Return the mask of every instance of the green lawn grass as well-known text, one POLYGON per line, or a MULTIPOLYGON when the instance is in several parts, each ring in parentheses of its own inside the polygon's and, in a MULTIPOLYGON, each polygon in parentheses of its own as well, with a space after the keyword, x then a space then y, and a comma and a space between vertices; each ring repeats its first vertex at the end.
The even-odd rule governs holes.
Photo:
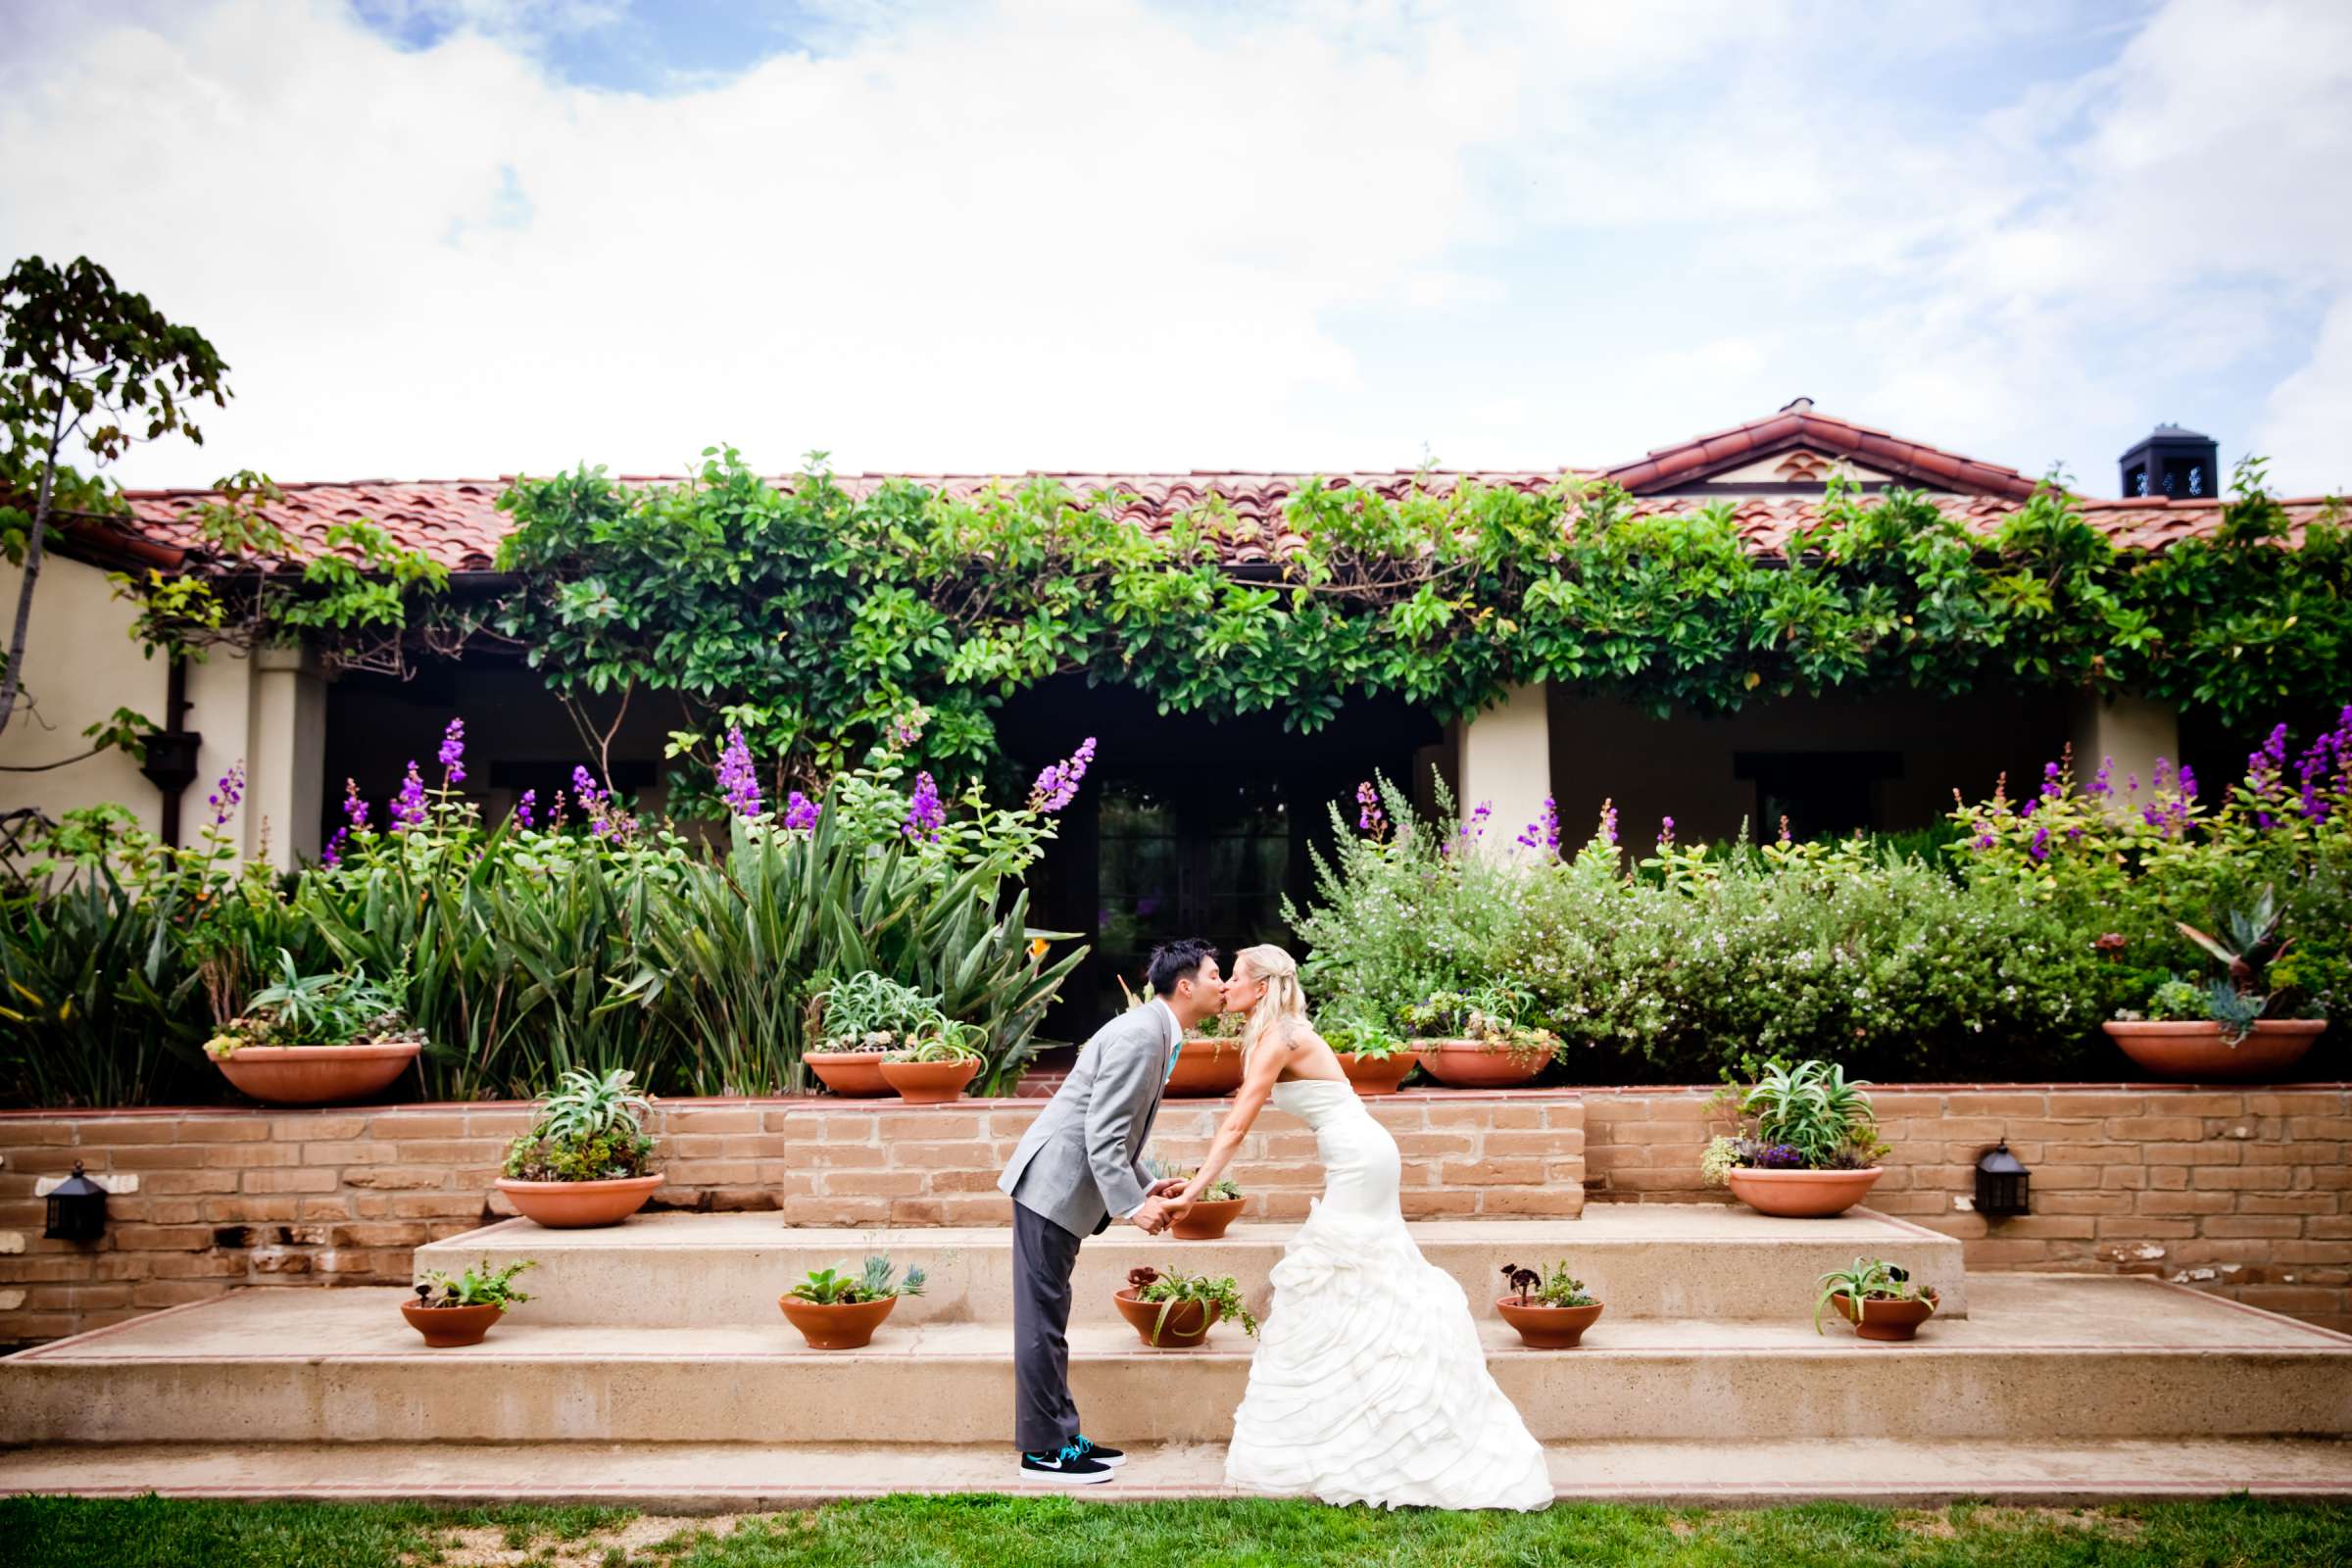
POLYGON ((1916 1511, 1823 1503, 1747 1511, 1564 1504, 1539 1516, 1382 1513, 1278 1501, 1115 1503, 971 1495, 893 1498, 787 1514, 681 1521, 650 1532, 631 1510, 573 1508, 438 1509, 416 1505, 253 1504, 160 1499, 0 1498, 0 1559, 18 1568, 398 1568, 436 1563, 563 1565, 569 1568, 1097 1568, 1133 1563, 1197 1568, 1315 1568, 1380 1564, 1432 1568, 1587 1564, 1604 1568, 1789 1568, 1810 1564, 1918 1568, 2332 1568, 2352 1560, 2352 1506, 2280 1504, 2244 1499, 2090 1509, 2014 1509, 1965 1504, 1916 1511))

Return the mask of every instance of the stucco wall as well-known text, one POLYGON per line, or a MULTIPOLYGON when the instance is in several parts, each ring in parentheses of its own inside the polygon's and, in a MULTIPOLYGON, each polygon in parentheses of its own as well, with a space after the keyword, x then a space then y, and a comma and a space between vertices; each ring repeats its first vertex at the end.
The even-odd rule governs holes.
MULTIPOLYGON (((1580 844, 1590 835, 1603 798, 1615 799, 1625 844, 1647 850, 1662 815, 1673 815, 1683 841, 1728 839, 1755 809, 1756 784, 1734 776, 1736 753, 1887 752, 1900 754, 1900 775, 1874 786, 1879 824, 1890 828, 1926 827, 1950 808, 1954 787, 1974 799, 1988 795, 2004 769, 2015 780, 2038 780, 2042 762, 2056 758, 2070 737, 2071 712, 2063 695, 1994 693, 1935 702, 1903 694, 1759 702, 1735 714, 1709 719, 1683 713, 1658 719, 1633 704, 1574 695, 1554 686, 1549 705, 1550 764, 1565 841, 1580 844)), ((1750 832, 1769 839, 1775 825, 1756 821, 1750 832)))
MULTIPOLYGON (((116 598, 104 569, 49 554, 35 589, 25 678, 36 707, 20 710, 0 737, 0 765, 20 767, 58 760, 87 749, 81 731, 122 707, 164 723, 169 672, 164 656, 149 657, 130 633, 134 618, 129 603, 116 598)), ((205 801, 216 781, 242 760, 254 780, 265 785, 289 766, 283 756, 297 741, 290 732, 273 746, 257 734, 254 662, 241 652, 215 650, 188 664, 184 725, 201 733, 197 777, 183 798, 182 838, 192 838, 206 823, 205 801)), ((0 773, 0 809, 30 806, 55 820, 68 810, 109 802, 128 808, 148 831, 161 830, 161 793, 140 773, 138 756, 113 751, 51 771, 0 773)), ((248 807, 233 816, 230 829, 241 853, 259 853, 265 824, 249 799, 248 807)), ((22 572, 0 564, 0 626, 13 613, 22 572)), ((289 824, 270 823, 275 858, 284 864, 289 824)), ((258 793, 281 799, 299 790, 283 784, 258 793)), ((321 717, 314 712, 308 721, 315 731, 321 717)))
MULTIPOLYGON (((168 670, 160 657, 149 661, 128 634, 133 617, 128 604, 116 600, 104 571, 52 554, 45 559, 34 596, 24 681, 31 709, 23 700, 0 739, 0 764, 14 769, 52 762, 87 750, 82 730, 124 706, 162 721, 168 670)), ((0 773, 0 808, 35 808, 54 819, 70 809, 108 800, 127 806, 151 831, 160 821, 160 794, 139 772, 137 759, 117 751, 47 771, 0 773)), ((0 562, 0 629, 12 624, 23 571, 0 562)))

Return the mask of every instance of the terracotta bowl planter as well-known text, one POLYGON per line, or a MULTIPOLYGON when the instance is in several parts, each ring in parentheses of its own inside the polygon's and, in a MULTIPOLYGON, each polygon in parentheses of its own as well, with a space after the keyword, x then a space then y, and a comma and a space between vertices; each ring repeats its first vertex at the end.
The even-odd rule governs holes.
POLYGON ((235 1088, 256 1100, 272 1104, 319 1104, 355 1100, 378 1094, 399 1078, 419 1054, 420 1046, 415 1042, 307 1047, 246 1047, 230 1054, 214 1058, 217 1066, 235 1088))
POLYGON ((2283 1077, 2299 1062, 2327 1027, 2327 1019, 2257 1021, 2246 1038, 2232 1047, 2224 1041, 2220 1024, 2211 1022, 2106 1022, 2102 1027, 2136 1065, 2161 1078, 2201 1082, 2243 1081, 2283 1077))
POLYGON ((419 1332, 428 1348, 457 1348, 480 1343, 502 1315, 503 1308, 495 1304, 443 1307, 427 1307, 414 1301, 402 1302, 401 1310, 408 1323, 419 1332))
POLYGON ((950 1061, 918 1062, 882 1062, 881 1073, 886 1084, 908 1103, 945 1103, 960 1099, 965 1088, 981 1069, 982 1063, 976 1059, 950 1061))
POLYGON ((1760 1212, 1773 1216, 1807 1218, 1836 1216, 1863 1200, 1882 1173, 1882 1166, 1853 1170, 1795 1170, 1734 1168, 1728 1173, 1732 1195, 1760 1212))
POLYGON ((1400 1083, 1419 1063, 1419 1054, 1413 1052, 1398 1052, 1387 1056, 1369 1056, 1355 1053, 1334 1053, 1344 1071, 1360 1097, 1388 1096, 1396 1093, 1400 1083))
POLYGON ((1454 1040, 1427 1042, 1417 1048, 1421 1066, 1441 1082, 1460 1088, 1490 1088, 1513 1086, 1530 1082, 1539 1076, 1551 1058, 1543 1051, 1515 1051, 1479 1042, 1454 1040))
POLYGON ((1585 1306, 1565 1307, 1533 1303, 1521 1305, 1514 1298, 1502 1298, 1494 1302, 1498 1313, 1531 1348, 1565 1349, 1578 1348, 1583 1335, 1602 1313, 1604 1304, 1596 1302, 1585 1306))
POLYGON ((1237 1198, 1232 1200, 1202 1200, 1197 1203, 1185 1217, 1172 1223, 1171 1230, 1176 1239, 1192 1241, 1213 1241, 1221 1238, 1246 1205, 1246 1199, 1237 1198))
POLYGON ((1839 1314, 1854 1324, 1859 1337, 1880 1342, 1906 1342, 1914 1339, 1918 1329, 1936 1310, 1935 1304, 1923 1298, 1905 1299, 1864 1298, 1861 1315, 1857 1320, 1852 1297, 1840 1294, 1834 1300, 1839 1314))
POLYGON ((882 1055, 877 1052, 857 1053, 805 1053, 803 1059, 828 1091, 839 1096, 859 1098, 888 1096, 892 1091, 881 1072, 882 1055))
POLYGON ((502 1177, 493 1183, 523 1215, 542 1227, 559 1229, 589 1228, 618 1224, 640 1209, 666 1178, 661 1172, 646 1176, 571 1182, 526 1181, 502 1177))
POLYGON ((1120 1312, 1147 1346, 1157 1348, 1195 1348, 1203 1343, 1222 1310, 1212 1303, 1181 1302, 1168 1311, 1167 1321, 1154 1343, 1153 1331, 1165 1302, 1137 1300, 1133 1287, 1119 1289, 1113 1298, 1120 1312))
POLYGON ((871 1301, 830 1304, 811 1303, 788 1295, 779 1298, 780 1309, 795 1328, 799 1330, 811 1349, 853 1349, 866 1347, 881 1324, 889 1317, 897 1302, 895 1296, 871 1301))
POLYGON ((1239 1089, 1243 1080, 1243 1054, 1239 1040, 1220 1038, 1187 1038, 1164 1090, 1169 1098, 1209 1098, 1229 1096, 1239 1089))

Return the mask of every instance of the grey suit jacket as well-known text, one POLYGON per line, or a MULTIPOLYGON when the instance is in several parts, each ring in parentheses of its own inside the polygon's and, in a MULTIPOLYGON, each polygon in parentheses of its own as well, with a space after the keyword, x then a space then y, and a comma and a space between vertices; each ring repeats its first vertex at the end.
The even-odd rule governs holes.
POLYGON ((1101 1232, 1113 1215, 1125 1216, 1145 1200, 1150 1182, 1142 1154, 1158 1110, 1170 1054, 1179 1036, 1172 1013, 1154 999, 1104 1025, 1085 1044, 1069 1075, 1021 1140, 998 1186, 1017 1202, 1080 1237, 1101 1232))

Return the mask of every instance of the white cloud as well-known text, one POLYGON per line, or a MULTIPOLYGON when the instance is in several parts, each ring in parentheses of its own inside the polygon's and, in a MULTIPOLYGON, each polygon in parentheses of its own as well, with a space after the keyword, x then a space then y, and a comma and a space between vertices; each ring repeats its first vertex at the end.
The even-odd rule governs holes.
POLYGON ((2258 433, 2258 450, 2285 456, 2294 466, 2290 473, 2278 472, 2282 464, 2275 460, 2273 478, 2302 491, 2352 496, 2352 299, 2339 299, 2328 312, 2309 361, 2273 389, 2258 433))
POLYGON ((1687 0, 1672 6, 1316 4, 1152 9, 1135 0, 820 6, 827 45, 655 98, 569 86, 549 63, 549 37, 601 24, 605 0, 395 0, 458 29, 431 49, 401 49, 328 0, 220 0, 22 20, 0 108, 0 248, 95 256, 222 348, 239 397, 203 453, 166 446, 124 465, 133 482, 190 481, 247 465, 289 478, 545 469, 585 458, 624 470, 674 469, 714 439, 777 467, 821 445, 847 467, 1410 466, 1427 438, 1446 463, 1606 463, 1811 395, 1825 408, 2031 469, 2060 456, 2101 489, 2112 454, 2160 417, 2270 444, 2280 479, 2300 489, 2346 479, 2351 294, 2352 10, 2174 3, 2130 19, 2122 35, 2044 7, 1855 7, 1687 0))

